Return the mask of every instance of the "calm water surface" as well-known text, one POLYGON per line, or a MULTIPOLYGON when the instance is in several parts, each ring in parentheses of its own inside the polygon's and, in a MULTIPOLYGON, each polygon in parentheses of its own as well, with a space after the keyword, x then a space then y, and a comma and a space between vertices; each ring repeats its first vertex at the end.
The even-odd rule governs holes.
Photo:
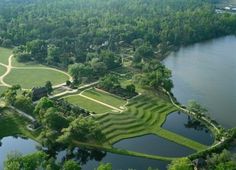
POLYGON ((9 153, 16 152, 24 154, 35 153, 33 152, 37 151, 36 146, 37 146, 37 142, 34 141, 29 139, 25 139, 18 137, 19 138, 13 137, 6 137, 1 140, 2 145, 0 147, 0 168, 1 170, 3 169, 3 165, 4 161, 9 153))
POLYGON ((214 141, 214 137, 212 133, 203 125, 198 122, 193 120, 194 119, 189 119, 190 117, 184 113, 174 112, 169 115, 166 120, 162 127, 163 128, 171 131, 186 137, 194 140, 200 143, 207 145, 211 145, 214 141))
POLYGON ((176 157, 180 157, 184 156, 189 155, 195 152, 195 151, 191 149, 162 138, 155 135, 147 135, 143 136, 134 138, 128 139, 123 140, 113 145, 116 148, 125 149, 138 152, 155 155, 165 156, 176 157))
POLYGON ((209 110, 211 117, 215 119, 221 124, 225 127, 228 128, 236 126, 236 36, 228 36, 203 43, 196 44, 188 47, 183 47, 177 52, 173 53, 164 60, 164 64, 173 71, 173 79, 175 87, 174 86, 173 92, 175 96, 182 103, 186 104, 188 100, 193 99, 200 103, 209 110))

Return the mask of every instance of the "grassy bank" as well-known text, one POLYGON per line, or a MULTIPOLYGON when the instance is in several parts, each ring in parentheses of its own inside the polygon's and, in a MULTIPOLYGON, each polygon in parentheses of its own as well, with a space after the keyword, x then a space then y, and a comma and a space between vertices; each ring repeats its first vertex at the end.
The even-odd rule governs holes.
POLYGON ((37 141, 38 132, 33 133, 27 129, 27 126, 29 122, 24 118, 20 116, 16 113, 14 111, 7 109, 5 109, 0 112, 0 139, 4 137, 10 136, 21 135, 32 139, 36 141, 37 141))

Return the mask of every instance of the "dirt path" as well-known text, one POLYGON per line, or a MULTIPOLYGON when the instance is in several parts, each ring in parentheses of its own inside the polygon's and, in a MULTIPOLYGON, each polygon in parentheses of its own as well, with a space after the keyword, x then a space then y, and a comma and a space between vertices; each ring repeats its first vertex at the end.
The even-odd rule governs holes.
MULTIPOLYGON (((11 87, 11 85, 4 82, 4 78, 10 73, 12 69, 38 69, 47 70, 51 70, 62 73, 63 74, 68 76, 70 81, 72 81, 72 77, 67 73, 63 71, 53 68, 47 67, 16 67, 12 66, 12 61, 13 55, 11 55, 8 59, 8 65, 6 65, 2 63, 0 63, 0 65, 5 67, 7 69, 5 73, 1 76, 0 77, 0 83, 2 86, 11 87)), ((65 83, 61 83, 61 84, 54 85, 53 88, 55 88, 65 85, 65 83)))

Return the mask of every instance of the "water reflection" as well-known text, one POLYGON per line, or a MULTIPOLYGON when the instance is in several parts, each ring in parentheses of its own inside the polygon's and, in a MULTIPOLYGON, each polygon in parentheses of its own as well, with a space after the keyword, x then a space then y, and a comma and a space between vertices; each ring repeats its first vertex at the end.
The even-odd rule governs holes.
POLYGON ((195 119, 194 119, 186 114, 179 112, 174 112, 169 115, 166 120, 162 127, 165 129, 169 130, 181 135, 199 142, 206 145, 211 145, 214 141, 214 137, 212 133, 207 129, 205 125, 201 124, 200 122, 195 119))
POLYGON ((129 150, 144 153, 148 154, 164 156, 173 157, 180 157, 188 155, 194 153, 195 151, 191 149, 165 139, 155 135, 146 135, 144 136, 133 138, 123 140, 113 145, 116 148, 126 149, 129 150))

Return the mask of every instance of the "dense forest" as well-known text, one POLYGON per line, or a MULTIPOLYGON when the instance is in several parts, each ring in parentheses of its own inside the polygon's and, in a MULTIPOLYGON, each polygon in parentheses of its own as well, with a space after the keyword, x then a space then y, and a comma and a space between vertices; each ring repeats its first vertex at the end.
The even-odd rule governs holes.
MULTIPOLYGON (((73 0, 69 1, 63 0, 53 0, 49 1, 43 0, 2 0, 0 3, 0 46, 6 47, 21 46, 15 51, 19 61, 24 62, 31 60, 60 67, 65 69, 69 64, 80 63, 86 63, 95 73, 100 69, 102 72, 120 65, 120 55, 125 47, 130 47, 134 51, 141 46, 145 46, 150 48, 155 52, 153 56, 141 56, 148 57, 161 56, 174 47, 176 47, 229 34, 234 34, 236 31, 236 16, 229 14, 217 14, 210 0, 128 0, 130 1, 122 0, 73 0)), ((133 60, 141 61, 135 58, 133 60)))

